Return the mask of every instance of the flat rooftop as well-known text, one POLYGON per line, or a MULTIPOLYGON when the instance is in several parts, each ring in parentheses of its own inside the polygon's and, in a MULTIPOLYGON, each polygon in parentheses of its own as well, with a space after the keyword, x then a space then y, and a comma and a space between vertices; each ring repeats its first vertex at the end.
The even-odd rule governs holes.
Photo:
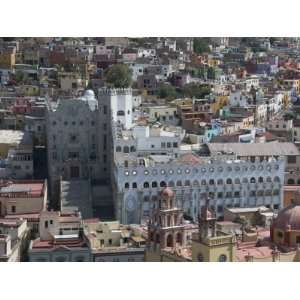
POLYGON ((8 182, 7 185, 1 187, 0 190, 0 196, 10 196, 12 193, 14 196, 19 196, 16 194, 26 194, 27 196, 34 197, 38 197, 43 196, 44 186, 44 181, 40 181, 34 182, 35 181, 30 181, 28 182, 21 183, 15 182, 8 182))
POLYGON ((230 153, 230 152, 239 156, 277 156, 296 155, 300 155, 300 151, 299 150, 294 143, 285 142, 279 143, 281 142, 271 142, 267 143, 246 143, 248 144, 240 143, 208 143, 207 145, 211 154, 224 153, 230 153))
POLYGON ((30 136, 27 132, 15 130, 0 130, 0 144, 6 144, 19 145, 21 144, 28 145, 32 144, 32 140, 30 136))

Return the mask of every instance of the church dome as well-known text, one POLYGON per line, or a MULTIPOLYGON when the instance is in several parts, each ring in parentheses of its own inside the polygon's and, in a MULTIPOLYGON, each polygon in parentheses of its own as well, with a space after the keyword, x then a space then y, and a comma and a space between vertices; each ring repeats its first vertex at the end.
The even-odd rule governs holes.
POLYGON ((89 89, 84 92, 84 97, 89 98, 95 98, 95 94, 93 90, 89 89))
POLYGON ((293 203, 281 211, 279 213, 276 219, 274 220, 273 225, 274 228, 279 229, 284 231, 287 230, 300 230, 300 204, 298 203, 293 203))
POLYGON ((165 187, 167 188, 164 188, 161 194, 162 196, 171 198, 171 196, 172 198, 175 194, 170 187, 165 187))

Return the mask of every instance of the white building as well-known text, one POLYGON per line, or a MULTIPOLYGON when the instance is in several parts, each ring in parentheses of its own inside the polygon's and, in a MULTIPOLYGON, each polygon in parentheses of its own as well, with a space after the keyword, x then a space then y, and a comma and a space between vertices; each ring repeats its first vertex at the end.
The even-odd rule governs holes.
POLYGON ((220 158, 214 160, 192 154, 186 154, 175 159, 168 156, 152 156, 143 159, 139 157, 129 156, 116 162, 115 171, 115 202, 117 217, 122 223, 139 223, 149 215, 153 198, 157 197, 159 191, 167 185, 173 188, 176 193, 177 205, 192 217, 196 217, 201 206, 205 204, 206 197, 210 197, 218 217, 222 216, 224 207, 252 207, 260 205, 270 206, 276 209, 281 209, 283 201, 283 192, 284 160, 278 159, 272 159, 260 161, 240 160, 220 158))

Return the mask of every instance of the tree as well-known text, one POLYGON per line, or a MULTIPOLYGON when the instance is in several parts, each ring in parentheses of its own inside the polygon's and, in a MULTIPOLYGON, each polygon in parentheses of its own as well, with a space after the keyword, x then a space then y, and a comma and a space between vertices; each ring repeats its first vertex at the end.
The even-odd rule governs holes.
POLYGON ((195 83, 191 83, 186 85, 182 88, 182 93, 184 97, 188 97, 192 98, 194 97, 200 99, 198 98, 202 98, 209 94, 210 94, 211 90, 209 86, 207 85, 200 85, 195 83))
POLYGON ((171 99, 175 99, 177 96, 176 88, 173 86, 169 84, 161 84, 158 89, 157 92, 158 97, 161 98, 171 99))
POLYGON ((213 67, 209 67, 207 71, 207 78, 210 79, 214 80, 216 76, 215 73, 215 69, 213 67))
POLYGON ((127 65, 123 64, 117 64, 113 65, 107 70, 106 75, 106 79, 108 83, 112 86, 116 88, 127 88, 131 86, 132 78, 131 71, 127 65))
POLYGON ((209 42, 209 38, 194 38, 193 44, 193 48, 194 52, 198 54, 209 53, 210 51, 209 42))

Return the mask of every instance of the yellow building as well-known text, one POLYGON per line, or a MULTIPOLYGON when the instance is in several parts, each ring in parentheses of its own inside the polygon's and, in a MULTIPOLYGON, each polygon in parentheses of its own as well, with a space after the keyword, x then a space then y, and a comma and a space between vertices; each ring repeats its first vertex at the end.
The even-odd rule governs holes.
POLYGON ((300 244, 300 192, 298 191, 292 203, 285 208, 281 211, 280 211, 278 215, 274 221, 271 227, 271 237, 273 242, 279 246, 283 247, 292 248, 298 247, 296 246, 300 244))
POLYGON ((30 85, 23 85, 19 87, 18 90, 19 93, 25 96, 38 96, 40 90, 38 86, 30 85))
POLYGON ((216 113, 221 109, 228 104, 228 96, 216 96, 215 98, 215 102, 211 104, 211 109, 213 113, 216 113))
POLYGON ((9 69, 13 68, 13 67, 15 64, 15 54, 8 51, 5 51, 1 52, 0 50, 0 68, 9 69))

